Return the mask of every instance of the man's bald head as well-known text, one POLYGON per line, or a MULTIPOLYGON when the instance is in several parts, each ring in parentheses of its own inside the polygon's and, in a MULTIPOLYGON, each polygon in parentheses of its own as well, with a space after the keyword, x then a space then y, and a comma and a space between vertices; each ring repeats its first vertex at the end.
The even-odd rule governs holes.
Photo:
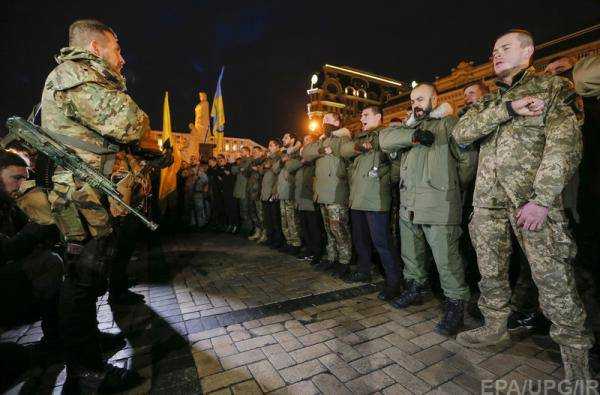
POLYGON ((431 110, 437 106, 438 102, 438 95, 437 90, 433 84, 427 83, 420 83, 413 88, 410 95, 411 106, 415 117, 417 118, 421 118, 427 115, 431 110))
POLYGON ((86 49, 93 40, 103 43, 107 41, 107 33, 116 37, 116 35, 111 28, 99 21, 91 19, 87 19, 85 20, 78 20, 72 23, 69 28, 69 46, 74 47, 82 48, 86 49))

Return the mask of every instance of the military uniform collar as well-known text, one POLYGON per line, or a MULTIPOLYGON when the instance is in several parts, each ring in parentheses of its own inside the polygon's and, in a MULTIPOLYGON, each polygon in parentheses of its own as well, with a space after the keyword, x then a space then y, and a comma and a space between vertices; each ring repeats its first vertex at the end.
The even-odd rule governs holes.
POLYGON ((126 91, 126 85, 125 78, 120 74, 112 70, 112 69, 105 60, 90 52, 84 49, 73 47, 66 47, 61 49, 59 55, 55 56, 56 63, 60 64, 68 60, 71 60, 77 62, 86 62, 96 71, 109 81, 117 85, 121 90, 126 91))
POLYGON ((527 80, 531 77, 536 74, 536 69, 532 66, 522 70, 513 77, 513 83, 509 85, 498 78, 495 83, 498 87, 500 92, 503 93, 509 90, 513 87, 527 80))

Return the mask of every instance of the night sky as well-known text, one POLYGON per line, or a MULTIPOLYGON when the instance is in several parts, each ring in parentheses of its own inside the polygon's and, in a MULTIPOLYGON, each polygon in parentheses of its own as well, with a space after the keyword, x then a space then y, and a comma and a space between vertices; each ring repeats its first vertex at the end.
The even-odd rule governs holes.
POLYGON ((223 94, 227 120, 226 135, 252 138, 260 142, 287 129, 306 131, 306 92, 311 74, 325 63, 349 66, 402 80, 433 80, 435 76, 444 76, 463 59, 483 63, 490 54, 491 43, 498 33, 513 27, 529 29, 540 43, 600 22, 600 0, 547 1, 537 0, 522 1, 392 2, 361 1, 356 7, 349 1, 187 1, 67 1, 41 2, 9 0, 0 6, 2 42, 2 94, 0 98, 0 130, 9 114, 27 115, 34 104, 38 102, 46 75, 54 66, 54 56, 67 42, 68 24, 79 18, 96 18, 109 25, 117 32, 126 62, 125 73, 131 95, 149 115, 153 129, 162 129, 162 102, 165 89, 170 92, 173 126, 176 131, 187 131, 200 90, 206 91, 211 101, 220 68, 224 64, 223 94))

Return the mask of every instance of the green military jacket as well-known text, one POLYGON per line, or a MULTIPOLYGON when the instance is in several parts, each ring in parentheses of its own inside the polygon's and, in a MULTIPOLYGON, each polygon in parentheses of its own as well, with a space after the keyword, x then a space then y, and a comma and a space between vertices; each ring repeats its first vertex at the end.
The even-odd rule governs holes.
POLYGON ((479 161, 473 203, 474 207, 519 207, 530 201, 542 206, 562 208, 561 193, 577 169, 582 155, 582 138, 577 118, 567 99, 572 97, 571 82, 561 77, 539 74, 531 67, 516 76, 511 87, 497 81, 498 91, 485 97, 474 105, 459 121, 454 128, 453 135, 458 144, 469 144, 480 141, 479 161), (509 102, 527 96, 534 96, 545 101, 545 107, 542 115, 533 117, 511 114, 508 107, 509 102))
POLYGON ((351 141, 351 134, 348 129, 343 128, 332 132, 330 136, 308 145, 303 150, 302 155, 304 160, 309 161, 314 161, 315 170, 314 201, 321 204, 340 204, 345 206, 348 204, 349 192, 349 188, 347 168, 348 164, 346 160, 340 156, 340 149, 342 145, 351 141), (327 147, 331 147, 332 153, 327 155, 323 150, 327 147))
POLYGON ((277 180, 277 176, 281 160, 281 152, 278 152, 273 153, 269 153, 266 158, 261 167, 262 175, 261 193, 260 197, 261 201, 269 201, 272 197, 276 195, 277 180))
POLYGON ((367 211, 389 211, 391 203, 390 172, 390 161, 388 155, 380 150, 378 136, 381 126, 372 130, 358 133, 353 140, 342 145, 340 149, 341 156, 349 160, 353 159, 353 163, 349 166, 350 180, 350 188, 349 205, 351 209, 367 211), (370 142, 374 149, 362 153, 359 147, 366 142, 370 142))
POLYGON ((75 150, 80 157, 95 168, 109 175, 115 154, 120 148, 115 144, 126 144, 140 139, 149 129, 149 119, 126 92, 125 80, 121 75, 113 71, 104 60, 83 49, 64 47, 56 58, 58 65, 48 76, 43 88, 41 104, 41 114, 42 126, 56 133, 61 141, 75 150))
POLYGON ((315 211, 315 205, 313 199, 314 187, 315 167, 314 163, 302 160, 298 157, 290 160, 287 164, 293 173, 295 178, 294 197, 297 209, 303 211, 315 211))
POLYGON ((379 131, 379 145, 384 152, 400 152, 400 172, 399 176, 400 204, 400 214, 402 218, 418 224, 443 225, 456 225, 461 223, 462 213, 461 189, 466 188, 473 177, 475 166, 475 157, 472 152, 461 149, 454 141, 451 135, 456 119, 451 113, 453 109, 445 103, 436 108, 425 118, 418 120, 410 119, 406 124, 388 127, 379 131), (427 130, 435 134, 435 141, 431 147, 413 143, 413 134, 416 129, 427 130))
POLYGON ((233 192, 234 198, 241 199, 246 199, 247 196, 246 191, 248 178, 247 180, 246 173, 247 169, 251 166, 252 162, 252 158, 247 157, 245 158, 240 158, 240 164, 232 166, 231 169, 233 174, 236 174, 236 178, 233 192))
POLYGON ((291 160, 300 160, 299 151, 302 145, 298 142, 292 147, 285 149, 284 154, 289 158, 286 162, 282 161, 279 162, 277 178, 277 195, 280 200, 294 200, 294 193, 295 178, 294 174, 295 170, 290 163, 291 160))
POLYGON ((247 198, 253 201, 260 200, 261 191, 262 175, 260 168, 265 158, 252 159, 250 166, 245 170, 245 174, 247 178, 247 183, 246 188, 247 198), (252 169, 256 166, 256 170, 252 169))
POLYGON ((577 93, 585 97, 595 97, 600 99, 600 55, 595 56, 589 56, 576 63, 573 69, 573 79, 577 93))

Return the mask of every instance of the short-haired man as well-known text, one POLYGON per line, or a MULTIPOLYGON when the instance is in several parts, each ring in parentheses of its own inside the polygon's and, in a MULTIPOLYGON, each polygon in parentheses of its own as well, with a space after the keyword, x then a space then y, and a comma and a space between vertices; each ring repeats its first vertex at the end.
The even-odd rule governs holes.
MULTIPOLYGON (((58 64, 47 77, 42 93, 41 108, 41 125, 54 133, 56 138, 72 148, 83 160, 106 176, 110 177, 120 144, 136 143, 149 128, 149 119, 127 93, 122 70, 124 63, 117 37, 112 29, 100 22, 93 20, 78 20, 69 27, 69 46, 62 49, 56 59, 58 64)), ((67 387, 76 386, 86 390, 124 390, 138 383, 140 378, 135 372, 106 364, 103 359, 96 324, 96 298, 107 289, 103 266, 110 263, 114 243, 109 213, 96 190, 86 184, 79 185, 71 173, 58 168, 52 178, 53 188, 48 197, 56 223, 68 244, 67 264, 69 268, 61 294, 60 306, 62 335, 64 339, 67 361, 67 387)))
POLYGON ((393 247, 389 224, 389 213, 391 201, 390 182, 390 164, 388 156, 381 149, 379 145, 379 132, 382 126, 382 110, 377 107, 366 107, 361 114, 362 132, 356 134, 354 140, 343 145, 340 150, 342 157, 353 161, 350 170, 351 175, 349 205, 351 210, 352 236, 358 259, 358 270, 347 276, 347 281, 352 282, 371 281, 372 259, 372 244, 376 248, 385 272, 386 284, 378 297, 383 300, 390 300, 396 297, 401 291, 401 279, 397 254, 393 247))
POLYGON ((582 139, 576 117, 567 100, 573 92, 569 81, 561 77, 539 74, 530 66, 534 48, 531 35, 523 31, 508 31, 496 40, 493 51, 492 60, 499 90, 487 99, 476 103, 457 123, 453 135, 460 145, 480 141, 479 165, 473 202, 474 212, 470 225, 470 235, 476 250, 481 275, 479 307, 485 318, 485 326, 458 335, 456 340, 467 347, 481 347, 508 341, 507 320, 510 313, 509 302, 511 293, 508 278, 508 263, 511 250, 511 229, 525 253, 535 282, 539 289, 540 304, 544 313, 552 322, 550 335, 560 346, 567 381, 590 379, 588 351, 592 346, 592 339, 585 325, 586 314, 575 286, 572 262, 575 245, 565 226, 566 220, 562 205, 561 192, 576 170, 581 159, 582 139))
POLYGON ((300 162, 300 149, 302 146, 301 142, 297 140, 296 135, 290 132, 285 132, 282 138, 283 146, 283 155, 278 169, 277 182, 277 196, 280 202, 281 220, 281 227, 285 239, 285 243, 281 251, 300 258, 302 241, 301 238, 300 222, 295 203, 295 173, 300 162))
POLYGON ((236 175, 233 196, 238 202, 241 224, 240 224, 242 233, 247 234, 252 231, 252 225, 249 216, 249 203, 246 192, 247 186, 247 181, 246 172, 252 161, 250 153, 250 148, 244 145, 240 150, 239 164, 232 165, 231 168, 232 173, 236 175))
POLYGON ((0 309, 3 313, 0 317, 0 326, 10 326, 38 320, 41 315, 42 342, 44 349, 56 354, 62 352, 58 315, 58 305, 59 291, 62 281, 63 267, 61 258, 49 248, 58 241, 58 233, 52 221, 49 205, 44 194, 35 191, 35 181, 28 181, 28 162, 17 153, 0 149, 0 309), (34 204, 37 198, 46 203, 44 208, 37 205, 35 212, 39 215, 34 219, 28 219, 22 208, 24 205, 33 206, 25 200, 32 200, 34 204), (32 184, 26 188, 22 187, 27 183, 32 184))
POLYGON ((352 238, 350 228, 350 217, 348 205, 349 189, 348 163, 340 154, 340 146, 351 141, 351 132, 346 128, 342 128, 340 114, 330 112, 325 114, 322 121, 323 132, 319 140, 305 146, 302 155, 304 161, 314 162, 315 168, 314 201, 319 204, 326 235, 326 246, 327 258, 322 260, 320 256, 314 258, 311 262, 317 269, 327 271, 332 270, 334 276, 344 276, 350 272, 350 265, 352 257, 352 238))
POLYGON ((474 156, 462 150, 450 136, 457 119, 452 114, 452 108, 446 103, 439 105, 436 88, 430 84, 422 83, 413 88, 410 95, 412 114, 404 125, 387 127, 379 132, 379 144, 384 152, 402 150, 400 181, 400 229, 402 258, 404 262, 404 278, 408 284, 408 289, 397 299, 391 302, 394 307, 402 308, 421 303, 431 292, 428 277, 428 246, 432 252, 446 300, 444 317, 435 329, 441 335, 454 336, 463 325, 464 303, 469 300, 470 293, 464 278, 464 263, 459 250, 462 216, 461 191, 467 187, 474 174, 474 156))
POLYGON ((279 201, 277 197, 277 174, 281 160, 281 142, 276 139, 270 139, 268 145, 268 154, 266 159, 261 166, 262 175, 261 192, 261 199, 264 209, 264 218, 265 228, 267 232, 267 239, 265 243, 276 250, 283 246, 284 240, 281 228, 281 215, 279 201))
POLYGON ((246 169, 247 185, 247 189, 246 191, 249 202, 249 217, 255 232, 248 239, 259 242, 265 242, 267 237, 264 225, 264 215, 262 202, 260 198, 262 175, 260 171, 260 167, 265 159, 265 152, 261 147, 255 146, 252 150, 252 160, 250 166, 246 169))

